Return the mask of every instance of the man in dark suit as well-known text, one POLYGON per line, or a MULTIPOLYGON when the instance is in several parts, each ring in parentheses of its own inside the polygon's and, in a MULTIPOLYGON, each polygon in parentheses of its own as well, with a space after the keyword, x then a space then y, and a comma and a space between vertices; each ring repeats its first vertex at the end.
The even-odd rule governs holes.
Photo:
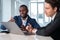
POLYGON ((58 7, 59 9, 57 2, 57 0, 45 0, 45 13, 49 18, 50 16, 52 20, 46 27, 38 29, 39 30, 35 29, 30 28, 30 29, 29 31, 29 26, 25 28, 30 32, 33 33, 35 33, 38 35, 49 36, 50 36, 55 40, 60 40, 60 13, 58 7))
MULTIPOLYGON (((29 17, 28 13, 28 9, 26 5, 21 5, 19 9, 20 15, 19 16, 15 16, 13 19, 12 17, 10 21, 13 22, 15 22, 18 26, 19 27, 24 31, 26 30, 26 28, 25 30, 26 26, 32 26, 32 28, 34 28, 39 29, 40 27, 38 23, 37 23, 35 19, 33 19, 30 17, 29 17)), ((2 26, 1 28, 3 29, 7 29, 6 28, 2 26)))

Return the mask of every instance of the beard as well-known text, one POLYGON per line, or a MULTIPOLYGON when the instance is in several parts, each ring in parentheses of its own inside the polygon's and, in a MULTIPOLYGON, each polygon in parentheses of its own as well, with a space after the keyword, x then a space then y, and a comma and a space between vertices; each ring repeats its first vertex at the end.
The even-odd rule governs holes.
POLYGON ((22 18, 26 18, 27 17, 27 13, 26 15, 20 15, 22 18))

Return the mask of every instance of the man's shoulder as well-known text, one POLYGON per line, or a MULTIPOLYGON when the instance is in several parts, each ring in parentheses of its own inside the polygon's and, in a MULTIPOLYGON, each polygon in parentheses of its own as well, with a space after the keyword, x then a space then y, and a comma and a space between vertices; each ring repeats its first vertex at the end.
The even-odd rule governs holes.
POLYGON ((27 18, 32 21, 37 21, 33 18, 29 17, 27 18))
POLYGON ((13 16, 16 17, 21 17, 19 15, 17 16, 13 16))
POLYGON ((56 19, 59 20, 60 20, 60 12, 57 12, 55 19, 56 21, 56 19))
POLYGON ((17 15, 19 16, 14 16, 14 18, 19 18, 21 16, 17 15))
POLYGON ((20 19, 20 18, 19 14, 18 16, 14 16, 15 21, 16 20, 20 19))

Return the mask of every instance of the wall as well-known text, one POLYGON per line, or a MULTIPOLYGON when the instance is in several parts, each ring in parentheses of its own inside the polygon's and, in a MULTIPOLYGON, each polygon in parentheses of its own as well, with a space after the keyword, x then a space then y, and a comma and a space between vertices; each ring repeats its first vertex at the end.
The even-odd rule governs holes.
POLYGON ((29 1, 31 0, 0 0, 0 21, 5 22, 9 21, 11 17, 15 17, 14 16, 19 14, 19 10, 18 10, 20 5, 23 4, 27 5, 28 7, 29 5, 29 1), (15 5, 15 3, 16 3, 16 4, 15 5))
POLYGON ((2 20, 2 1, 0 0, 0 23, 2 20))
POLYGON ((2 0, 2 11, 3 9, 2 14, 2 21, 5 22, 9 21, 9 20, 11 16, 11 0, 2 0))

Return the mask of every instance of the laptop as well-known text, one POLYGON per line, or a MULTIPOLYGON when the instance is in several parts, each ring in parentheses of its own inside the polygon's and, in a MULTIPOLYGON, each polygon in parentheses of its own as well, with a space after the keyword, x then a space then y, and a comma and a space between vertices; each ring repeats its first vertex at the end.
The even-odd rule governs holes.
POLYGON ((24 32, 21 30, 20 29, 15 22, 2 22, 2 26, 3 25, 11 32, 9 33, 17 34, 24 35, 24 32))

